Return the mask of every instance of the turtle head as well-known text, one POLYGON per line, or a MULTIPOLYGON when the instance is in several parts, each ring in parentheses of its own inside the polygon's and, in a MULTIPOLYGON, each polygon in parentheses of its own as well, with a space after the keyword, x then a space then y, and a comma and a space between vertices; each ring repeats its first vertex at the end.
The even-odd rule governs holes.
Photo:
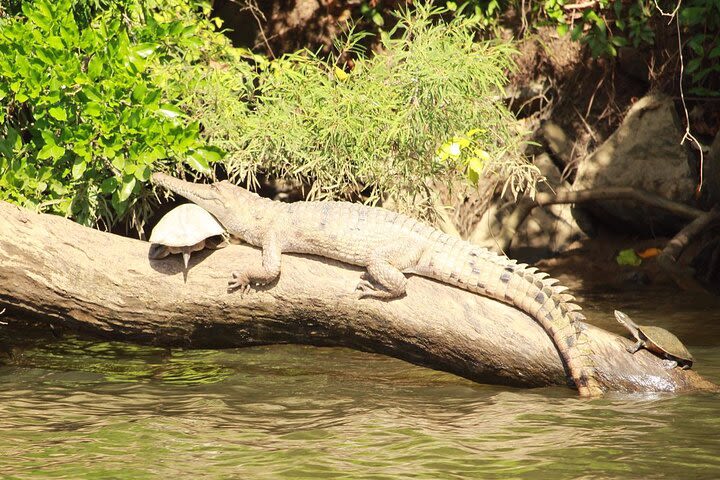
POLYGON ((627 315, 621 311, 615 309, 614 314, 617 321, 628 329, 633 335, 637 337, 638 325, 627 315))

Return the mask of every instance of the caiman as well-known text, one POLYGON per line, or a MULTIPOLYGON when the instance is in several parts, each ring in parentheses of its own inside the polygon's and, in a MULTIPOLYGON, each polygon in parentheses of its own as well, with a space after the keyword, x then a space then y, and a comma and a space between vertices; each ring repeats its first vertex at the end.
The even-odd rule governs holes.
POLYGON ((504 302, 525 312, 537 321, 552 339, 580 395, 597 396, 604 392, 592 363, 580 308, 555 280, 534 268, 442 232, 408 216, 380 208, 345 202, 316 201, 285 203, 267 199, 227 181, 210 184, 197 184, 184 181, 162 173, 153 173, 153 182, 179 194, 210 212, 225 228, 229 234, 262 249, 262 261, 232 272, 229 288, 238 289, 245 293, 254 285, 269 284, 281 274, 281 253, 288 252, 322 256, 366 268, 368 279, 361 280, 356 289, 359 298, 365 297, 391 299, 404 295, 407 283, 406 274, 414 274, 433 279, 504 302))

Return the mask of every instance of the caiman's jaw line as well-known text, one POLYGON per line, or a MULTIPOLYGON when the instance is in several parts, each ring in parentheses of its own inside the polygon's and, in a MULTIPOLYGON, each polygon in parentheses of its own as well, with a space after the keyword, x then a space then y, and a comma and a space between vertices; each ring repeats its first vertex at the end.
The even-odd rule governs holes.
POLYGON ((166 188, 206 209, 212 204, 217 205, 218 203, 224 206, 223 198, 219 198, 223 195, 216 186, 209 184, 191 184, 159 172, 152 175, 152 179, 153 183, 160 185, 166 188), (188 188, 189 184, 193 188, 188 188))

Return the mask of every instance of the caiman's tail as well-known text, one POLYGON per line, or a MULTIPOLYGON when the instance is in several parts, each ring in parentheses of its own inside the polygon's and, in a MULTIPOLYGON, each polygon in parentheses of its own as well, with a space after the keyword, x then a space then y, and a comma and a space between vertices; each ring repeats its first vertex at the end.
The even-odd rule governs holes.
POLYGON ((550 336, 581 396, 598 396, 604 393, 591 359, 591 354, 582 322, 586 318, 579 312, 580 307, 574 303, 574 297, 565 293, 567 288, 557 285, 558 281, 530 267, 454 237, 443 234, 431 240, 433 245, 419 261, 414 273, 441 281, 500 301, 516 307, 534 318, 550 336))

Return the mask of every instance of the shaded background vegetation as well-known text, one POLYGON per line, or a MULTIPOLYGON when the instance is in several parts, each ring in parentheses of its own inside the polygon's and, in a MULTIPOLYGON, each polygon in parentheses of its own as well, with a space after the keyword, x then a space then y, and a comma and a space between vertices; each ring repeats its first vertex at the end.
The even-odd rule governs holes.
MULTIPOLYGON (((444 183, 461 178, 473 185, 483 173, 490 173, 517 193, 532 190, 539 173, 522 158, 523 130, 504 101, 503 89, 513 69, 511 38, 546 38, 547 32, 577 42, 588 61, 580 68, 605 67, 630 55, 630 64, 655 66, 642 74, 649 85, 677 95, 679 64, 683 61, 687 95, 712 98, 718 95, 720 5, 712 0, 690 0, 678 5, 676 24, 660 12, 674 10, 675 2, 603 0, 583 3, 553 0, 543 2, 501 1, 440 2, 436 8, 393 2, 330 2, 322 8, 315 2, 208 3, 196 0, 3 0, 0 13, 0 198, 71 217, 84 224, 110 228, 120 225, 141 232, 157 201, 147 183, 151 171, 164 169, 188 176, 221 176, 255 184, 266 175, 291 178, 307 186, 305 194, 315 198, 354 198, 372 203, 392 197, 399 207, 426 214, 434 205, 433 181, 444 183), (681 61, 677 50, 678 32, 684 56, 681 61)), ((520 74, 543 71, 540 63, 520 66, 520 74)), ((607 128, 618 124, 621 105, 608 117, 607 128)), ((519 114, 524 107, 509 105, 519 114)))

